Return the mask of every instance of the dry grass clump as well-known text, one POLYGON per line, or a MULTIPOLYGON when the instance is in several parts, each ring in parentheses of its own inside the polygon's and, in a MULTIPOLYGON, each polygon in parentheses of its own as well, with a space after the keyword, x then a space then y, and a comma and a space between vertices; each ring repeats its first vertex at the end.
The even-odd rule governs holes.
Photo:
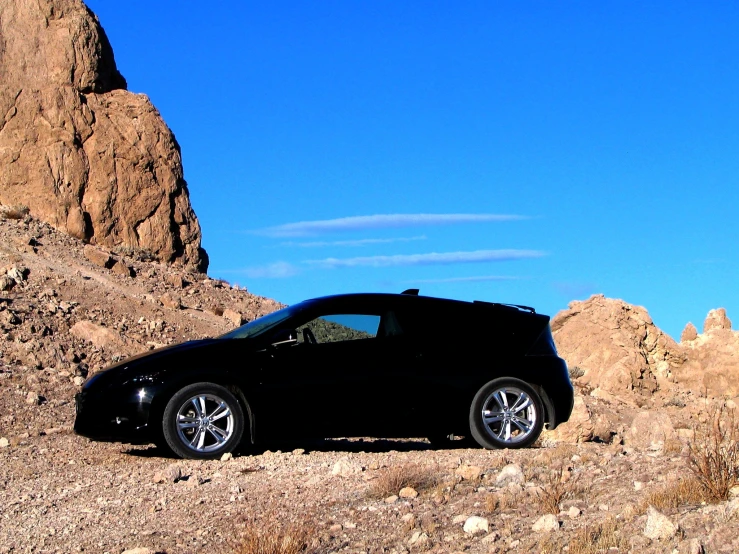
POLYGON ((603 521, 580 529, 569 543, 568 554, 597 554, 608 551, 609 548, 616 548, 620 551, 624 552, 628 550, 628 541, 621 534, 618 528, 617 521, 612 516, 603 521))
POLYGON ((666 512, 673 511, 684 505, 697 505, 707 499, 707 492, 701 483, 695 477, 691 477, 680 479, 671 483, 662 486, 651 492, 641 501, 637 507, 636 511, 639 515, 645 513, 650 505, 662 512, 666 512))
POLYGON ((436 473, 427 467, 416 464, 407 464, 388 469, 373 482, 368 492, 368 496, 375 498, 386 498, 392 495, 397 495, 401 489, 408 487, 412 487, 419 493, 425 490, 432 489, 438 485, 439 481, 436 473))
POLYGON ((581 368, 577 366, 573 366, 568 368, 569 374, 571 380, 574 380, 585 375, 585 371, 581 368))
POLYGON ((234 550, 234 554, 306 554, 313 551, 310 541, 311 534, 306 524, 293 524, 283 528, 276 523, 269 523, 264 525, 251 524, 244 529, 234 550))
POLYGON ((566 465, 562 464, 559 468, 549 472, 544 478, 542 482, 541 487, 537 492, 537 496, 539 501, 539 511, 543 514, 558 514, 560 510, 559 506, 562 501, 573 498, 583 491, 578 474, 573 473, 566 465))
POLYGON ((24 205, 16 205, 12 206, 0 206, 0 215, 3 219, 7 219, 18 220, 22 219, 31 212, 28 207, 24 205))
POLYGON ((688 466, 697 480, 706 492, 709 500, 716 501, 728 500, 730 489, 739 484, 739 428, 737 423, 735 410, 728 410, 722 406, 712 412, 705 423, 694 430, 694 438, 688 443, 689 450, 687 458, 688 466))

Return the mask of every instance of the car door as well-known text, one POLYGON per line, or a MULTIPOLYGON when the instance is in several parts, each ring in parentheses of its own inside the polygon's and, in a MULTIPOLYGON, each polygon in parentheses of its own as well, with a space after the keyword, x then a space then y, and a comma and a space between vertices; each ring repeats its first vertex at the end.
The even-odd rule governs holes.
POLYGON ((390 368, 397 364, 397 341, 390 341, 384 336, 377 336, 382 316, 376 313, 329 313, 312 318, 296 327, 298 339, 294 344, 276 346, 272 348, 264 365, 261 387, 265 394, 274 399, 267 407, 268 426, 271 433, 289 436, 367 436, 393 418, 392 391, 386 381, 390 368))

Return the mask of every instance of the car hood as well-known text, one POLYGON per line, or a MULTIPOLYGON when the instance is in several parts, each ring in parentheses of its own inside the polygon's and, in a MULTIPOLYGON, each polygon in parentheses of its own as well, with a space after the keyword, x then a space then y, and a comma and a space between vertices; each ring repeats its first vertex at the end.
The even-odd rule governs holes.
POLYGON ((216 343, 220 342, 219 339, 202 339, 200 340, 193 340, 148 351, 129 357, 90 376, 83 386, 83 389, 87 389, 94 383, 98 386, 104 386, 114 380, 117 380, 125 376, 136 374, 141 369, 149 367, 151 363, 162 359, 162 358, 181 355, 185 353, 206 348, 216 343))

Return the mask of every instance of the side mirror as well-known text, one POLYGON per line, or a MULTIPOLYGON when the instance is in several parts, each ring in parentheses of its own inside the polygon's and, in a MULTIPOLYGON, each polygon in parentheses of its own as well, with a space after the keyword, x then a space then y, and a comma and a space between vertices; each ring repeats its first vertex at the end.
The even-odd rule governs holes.
POLYGON ((293 344, 297 342, 297 331, 294 329, 282 329, 274 334, 271 339, 271 346, 275 347, 288 344, 293 344))

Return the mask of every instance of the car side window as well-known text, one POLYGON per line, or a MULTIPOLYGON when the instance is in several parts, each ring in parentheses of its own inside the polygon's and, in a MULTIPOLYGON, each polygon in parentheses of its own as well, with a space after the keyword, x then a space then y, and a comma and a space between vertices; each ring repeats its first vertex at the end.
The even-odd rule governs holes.
POLYGON ((332 314, 313 319, 298 328, 298 342, 315 343, 321 344, 325 343, 340 342, 373 338, 377 337, 381 317, 377 315, 353 314, 332 314))

